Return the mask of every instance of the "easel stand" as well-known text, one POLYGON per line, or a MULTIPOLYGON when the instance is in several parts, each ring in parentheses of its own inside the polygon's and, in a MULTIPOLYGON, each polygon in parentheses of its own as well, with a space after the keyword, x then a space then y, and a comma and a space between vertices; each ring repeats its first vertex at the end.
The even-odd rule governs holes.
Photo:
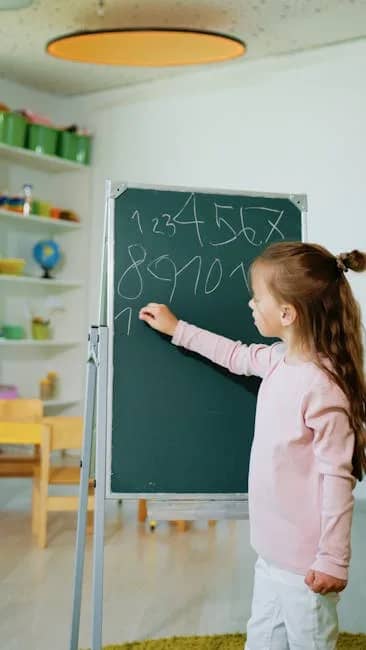
POLYGON ((78 650, 82 588, 84 565, 87 511, 88 487, 91 474, 94 431, 93 431, 94 415, 96 424, 95 475, 95 501, 93 543, 92 590, 92 650, 101 650, 102 637, 103 599, 104 528, 106 463, 106 418, 107 384, 108 328, 104 326, 92 326, 89 333, 89 340, 86 383, 86 396, 84 418, 84 431, 81 463, 80 498, 78 514, 74 574, 72 609, 72 623, 69 650, 78 650), (97 410, 94 414, 94 405, 97 410))
MULTIPOLYGON (((92 629, 91 650, 102 650, 104 541, 104 529, 106 486, 107 395, 108 361, 108 326, 92 326, 89 335, 84 422, 84 431, 81 464, 80 497, 77 524, 72 607, 72 620, 69 650, 78 650, 86 533, 88 490, 89 480, 94 475, 95 499, 93 543, 92 584, 92 629), (94 451, 94 439, 96 444, 94 451)), ((149 515, 151 519, 168 520, 193 520, 248 519, 247 500, 213 498, 199 501, 194 497, 177 499, 177 495, 163 499, 152 495, 149 499, 149 515)))

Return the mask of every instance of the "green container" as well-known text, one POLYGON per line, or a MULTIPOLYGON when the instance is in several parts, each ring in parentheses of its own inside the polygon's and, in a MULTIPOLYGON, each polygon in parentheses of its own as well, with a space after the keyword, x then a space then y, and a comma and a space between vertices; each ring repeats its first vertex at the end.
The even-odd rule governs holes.
POLYGON ((28 130, 27 145, 28 148, 38 153, 43 154, 54 155, 56 151, 57 140, 58 136, 58 130, 47 126, 36 124, 29 124, 28 130))
POLYGON ((0 120, 0 124, 2 121, 2 126, 0 125, 0 138, 3 143, 13 146, 24 147, 25 145, 27 121, 22 115, 12 112, 2 113, 2 119, 0 120))
POLYGON ((25 332, 24 327, 23 327, 19 325, 4 325, 3 328, 3 334, 6 339, 18 340, 26 338, 25 337, 25 332))
POLYGON ((5 128, 7 111, 0 111, 0 142, 4 142, 5 138, 5 128))
POLYGON ((57 151, 59 156, 63 158, 87 165, 90 163, 91 141, 91 136, 81 135, 66 131, 60 131, 57 151))
POLYGON ((76 135, 76 162, 87 165, 90 163, 91 151, 91 137, 84 135, 76 135))
POLYGON ((61 157, 66 159, 75 161, 76 157, 76 137, 74 133, 66 131, 60 131, 59 136, 57 148, 57 154, 61 157))

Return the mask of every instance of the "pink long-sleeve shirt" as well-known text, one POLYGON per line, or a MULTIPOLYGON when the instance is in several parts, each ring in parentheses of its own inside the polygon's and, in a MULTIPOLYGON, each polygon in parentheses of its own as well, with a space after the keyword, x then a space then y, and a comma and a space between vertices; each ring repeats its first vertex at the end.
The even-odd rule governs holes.
POLYGON ((352 459, 355 437, 350 427, 347 412, 348 403, 345 395, 326 373, 310 361, 293 365, 286 362, 284 345, 279 343, 268 346, 260 344, 244 345, 179 320, 171 343, 198 353, 238 375, 256 375, 263 379, 258 393, 255 430, 251 453, 249 475, 249 510, 252 546, 263 558, 286 570, 305 575, 310 568, 343 579, 347 579, 350 556, 350 538, 355 480, 352 474, 352 459))

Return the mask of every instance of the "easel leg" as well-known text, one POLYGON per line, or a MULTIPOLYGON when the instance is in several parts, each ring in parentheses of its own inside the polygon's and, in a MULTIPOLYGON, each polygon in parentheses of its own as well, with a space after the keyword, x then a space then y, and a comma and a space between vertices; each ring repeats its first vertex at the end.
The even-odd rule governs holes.
POLYGON ((89 355, 87 367, 86 386, 86 396, 84 412, 84 427, 83 444, 81 466, 81 474, 79 494, 79 507, 78 512, 74 575, 72 617, 72 623, 70 645, 70 650, 78 650, 82 586, 84 563, 87 509, 89 479, 92 443, 92 433, 97 370, 95 362, 92 359, 92 352, 97 343, 97 328, 93 327, 90 331, 89 338, 89 355))
POLYGON ((101 650, 102 640, 103 598, 103 574, 104 552, 104 525, 106 478, 106 445, 107 423, 107 393, 108 327, 99 327, 99 364, 97 381, 96 418, 97 422, 96 433, 96 476, 95 499, 93 555, 92 614, 92 650, 101 650))
POLYGON ((92 534, 94 525, 94 513, 95 507, 94 498, 95 490, 94 485, 94 481, 89 480, 88 492, 87 513, 87 526, 86 530, 87 534, 92 534))

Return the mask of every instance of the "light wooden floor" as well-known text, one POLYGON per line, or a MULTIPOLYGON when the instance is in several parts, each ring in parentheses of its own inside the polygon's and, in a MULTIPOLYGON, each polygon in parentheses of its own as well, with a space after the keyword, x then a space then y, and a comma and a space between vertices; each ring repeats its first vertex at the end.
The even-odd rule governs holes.
MULTIPOLYGON (((206 522, 198 522, 188 533, 179 533, 167 523, 160 523, 153 534, 146 525, 136 524, 136 505, 125 502, 120 510, 115 503, 108 504, 106 525, 105 572, 104 643, 119 642, 176 635, 207 634, 244 631, 250 610, 254 553, 249 546, 248 522, 221 522, 214 528, 208 528, 206 522)), ((30 482, 3 479, 0 484, 0 648, 5 650, 68 650, 75 534, 75 517, 73 513, 52 514, 48 549, 38 550, 30 536, 30 482)), ((357 505, 353 533, 353 562, 350 585, 342 598, 340 610, 341 628, 353 632, 366 632, 366 502, 357 505)), ((85 580, 80 637, 81 648, 90 647, 90 576, 91 556, 89 539, 86 557, 85 580)))

